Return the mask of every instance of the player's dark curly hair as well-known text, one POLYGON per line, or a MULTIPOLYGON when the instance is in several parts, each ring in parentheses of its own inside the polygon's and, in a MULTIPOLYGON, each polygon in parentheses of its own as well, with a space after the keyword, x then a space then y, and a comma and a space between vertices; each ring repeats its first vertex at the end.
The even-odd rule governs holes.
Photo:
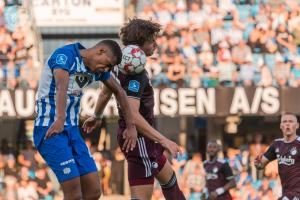
POLYGON ((124 46, 131 45, 136 45, 141 46, 147 41, 152 41, 157 36, 161 29, 161 25, 150 20, 146 20, 135 18, 133 19, 132 19, 126 24, 122 27, 120 33, 120 37, 122 42, 124 46))

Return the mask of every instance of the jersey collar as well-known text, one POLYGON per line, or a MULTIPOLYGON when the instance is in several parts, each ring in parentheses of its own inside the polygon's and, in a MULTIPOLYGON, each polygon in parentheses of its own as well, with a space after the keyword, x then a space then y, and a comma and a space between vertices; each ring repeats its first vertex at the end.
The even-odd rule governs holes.
POLYGON ((80 54, 80 50, 82 49, 86 49, 83 45, 78 42, 76 43, 75 44, 75 50, 77 55, 79 59, 79 63, 84 66, 84 69, 89 72, 90 72, 89 68, 84 65, 82 58, 80 54))

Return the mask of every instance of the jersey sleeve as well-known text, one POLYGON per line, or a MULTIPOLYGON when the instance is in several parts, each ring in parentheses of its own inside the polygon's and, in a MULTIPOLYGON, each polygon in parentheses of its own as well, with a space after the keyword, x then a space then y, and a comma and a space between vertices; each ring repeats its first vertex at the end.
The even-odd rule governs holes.
POLYGON ((126 92, 128 97, 131 97, 137 99, 141 99, 141 97, 146 86, 146 81, 147 81, 144 73, 139 74, 130 76, 127 76, 125 83, 123 87, 124 88, 126 92))
POLYGON ((234 176, 232 170, 227 162, 225 162, 222 167, 222 170, 224 174, 225 178, 225 179, 229 181, 229 180, 234 179, 234 176))
POLYGON ((276 159, 277 158, 276 156, 275 147, 275 143, 273 143, 264 154, 263 156, 265 157, 270 161, 272 161, 276 159))
POLYGON ((109 79, 111 75, 110 72, 104 72, 100 74, 97 74, 95 77, 95 81, 105 81, 109 79))
POLYGON ((69 72, 71 72, 70 71, 75 60, 74 57, 73 53, 69 50, 62 48, 60 49, 58 49, 53 53, 48 61, 48 64, 50 68, 53 72, 54 69, 63 69, 69 72))

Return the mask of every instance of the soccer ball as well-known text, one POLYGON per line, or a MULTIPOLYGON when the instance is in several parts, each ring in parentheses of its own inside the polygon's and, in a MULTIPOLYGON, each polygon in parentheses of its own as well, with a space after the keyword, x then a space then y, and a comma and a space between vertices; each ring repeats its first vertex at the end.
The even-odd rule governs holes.
POLYGON ((139 46, 135 45, 128 45, 122 49, 122 60, 118 67, 121 72, 125 74, 131 74, 129 75, 137 74, 141 73, 144 69, 146 62, 146 56, 142 49, 139 46))

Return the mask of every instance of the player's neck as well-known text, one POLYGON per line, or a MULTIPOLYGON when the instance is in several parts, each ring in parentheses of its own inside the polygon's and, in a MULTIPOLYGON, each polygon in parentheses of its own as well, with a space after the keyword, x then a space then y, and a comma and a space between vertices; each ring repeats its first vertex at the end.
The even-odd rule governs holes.
POLYGON ((89 58, 88 60, 89 55, 88 51, 85 49, 81 49, 80 51, 80 55, 82 58, 84 66, 88 67, 89 65, 89 60, 88 62, 89 58))
POLYGON ((294 134, 289 136, 284 136, 284 142, 288 142, 286 143, 293 142, 295 139, 296 141, 297 136, 298 135, 294 134))
POLYGON ((217 160, 217 156, 213 156, 215 157, 210 157, 209 161, 211 162, 215 162, 217 160))

